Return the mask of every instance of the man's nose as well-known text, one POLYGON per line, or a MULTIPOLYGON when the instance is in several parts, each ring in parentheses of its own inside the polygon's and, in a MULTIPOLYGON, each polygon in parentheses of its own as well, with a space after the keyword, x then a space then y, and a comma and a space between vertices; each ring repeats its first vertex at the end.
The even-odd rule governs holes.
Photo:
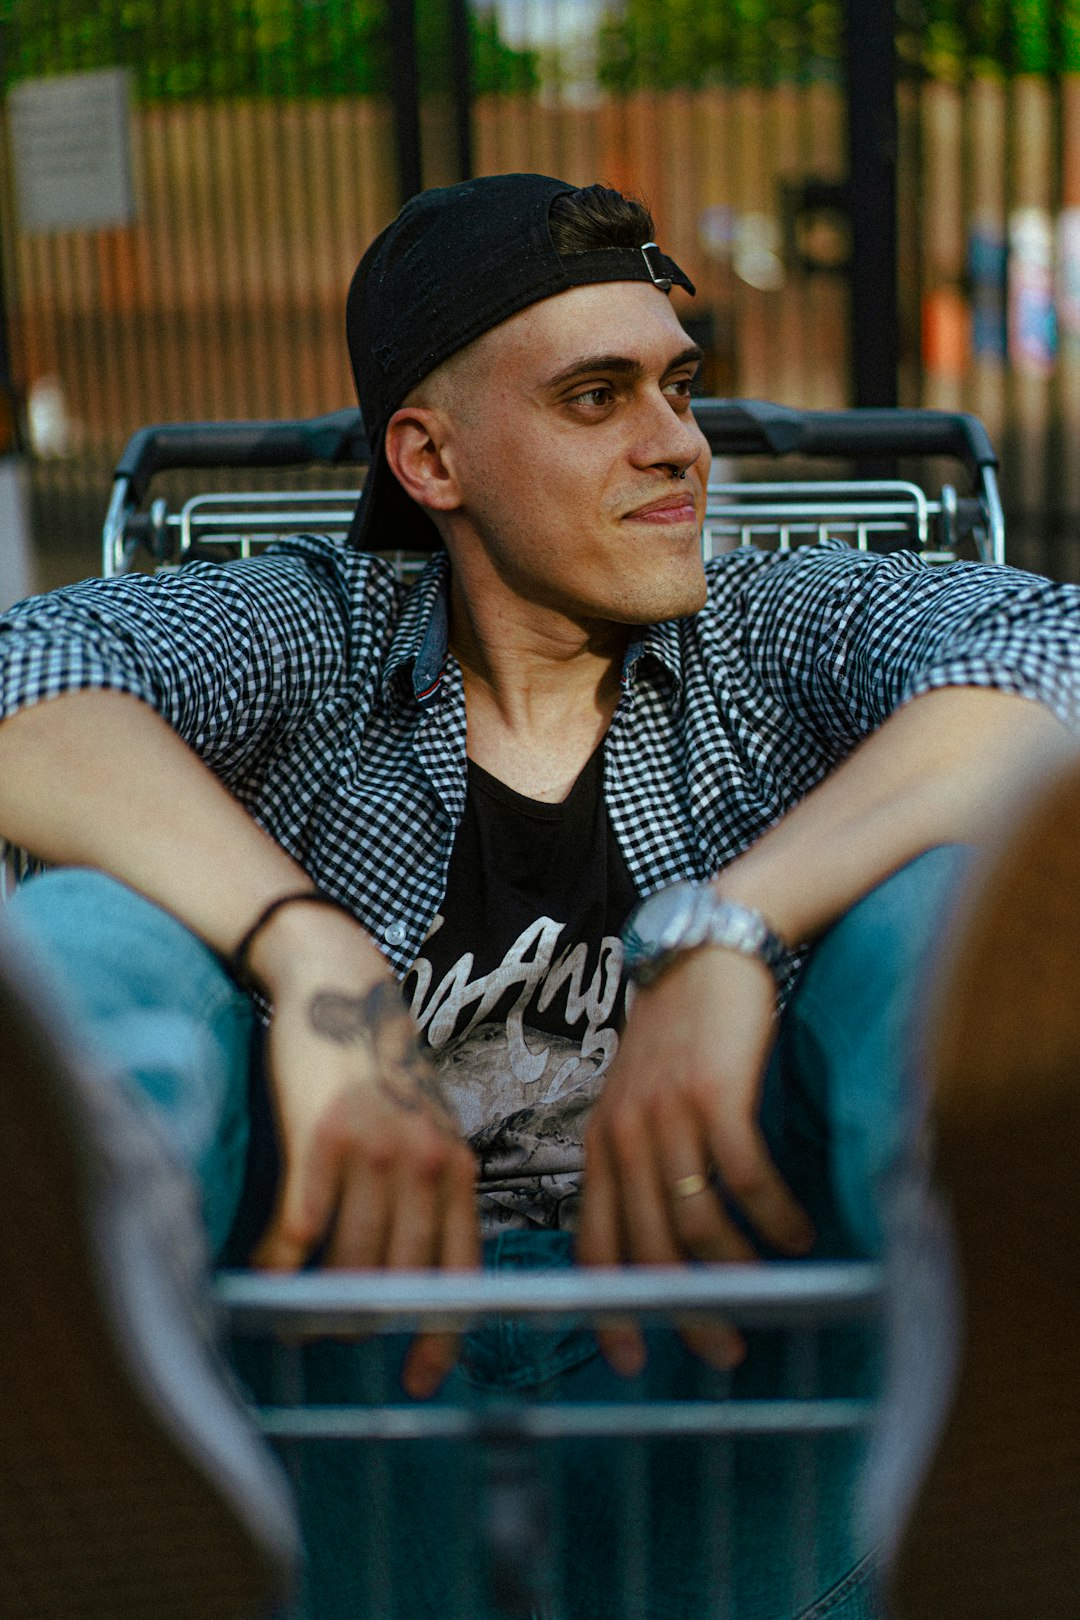
POLYGON ((635 445, 634 460, 642 467, 669 466, 681 474, 691 468, 708 448, 707 441, 692 414, 678 412, 663 394, 649 401, 638 427, 635 445))

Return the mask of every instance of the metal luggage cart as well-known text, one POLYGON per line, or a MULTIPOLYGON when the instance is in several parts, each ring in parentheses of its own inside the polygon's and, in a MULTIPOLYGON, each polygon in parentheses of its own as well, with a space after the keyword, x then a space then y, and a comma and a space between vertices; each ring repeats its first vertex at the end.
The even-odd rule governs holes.
MULTIPOLYGON (((648 1620, 643 1566, 650 1444, 697 1440, 704 1460, 701 1475, 717 1620, 726 1613, 724 1571, 732 1566, 731 1477, 723 1442, 794 1438, 791 1613, 814 1599, 815 1445, 825 1436, 861 1436, 872 1422, 874 1404, 865 1387, 825 1388, 818 1375, 821 1336, 878 1321, 883 1283, 874 1265, 769 1262, 753 1268, 724 1266, 495 1276, 305 1274, 283 1277, 230 1272, 217 1282, 225 1322, 237 1345, 261 1344, 269 1359, 255 1419, 300 1475, 310 1446, 361 1446, 375 1460, 432 1439, 464 1445, 479 1460, 466 1496, 474 1555, 447 1589, 446 1620, 476 1620, 480 1613, 560 1620, 558 1508, 545 1458, 567 1440, 631 1448, 615 1473, 625 1539, 612 1611, 625 1620, 648 1620), (785 1388, 758 1399, 735 1398, 719 1374, 703 1381, 700 1398, 656 1402, 630 1388, 625 1402, 565 1405, 522 1399, 455 1406, 411 1404, 392 1392, 355 1402, 311 1401, 302 1341, 317 1336, 352 1339, 436 1327, 459 1331, 492 1320, 559 1324, 630 1314, 648 1321, 691 1316, 697 1311, 721 1316, 747 1329, 778 1333, 785 1342, 785 1388)), ((936 564, 966 556, 991 563, 1004 561, 1004 530, 993 449, 980 422, 968 416, 926 411, 797 412, 764 402, 703 399, 694 408, 715 455, 702 542, 706 556, 747 545, 782 549, 837 540, 865 550, 912 548, 936 564), (922 475, 939 457, 961 464, 964 489, 945 483, 929 495, 922 475), (731 462, 745 458, 773 476, 735 480, 728 475, 731 462), (893 474, 900 458, 918 463, 915 479, 893 474), (773 464, 796 475, 781 482, 773 464)), ((358 412, 348 409, 311 421, 174 424, 143 429, 132 438, 118 463, 103 539, 103 571, 108 577, 139 568, 173 568, 197 557, 244 557, 279 536, 306 531, 345 538, 359 491, 347 471, 366 463, 367 447, 358 412), (309 470, 342 469, 349 487, 184 492, 170 500, 150 494, 158 475, 207 468, 309 470)), ((375 1511, 355 1530, 367 1577, 362 1612, 378 1620, 395 1612, 388 1572, 386 1512, 375 1511)), ((392 560, 406 577, 426 559, 398 553, 392 560)))
MULTIPOLYGON (((737 546, 788 548, 832 539, 870 550, 910 547, 936 563, 967 554, 987 562, 1004 562, 1004 523, 997 483, 997 459, 982 423, 971 415, 924 410, 796 411, 762 401, 700 399, 694 412, 715 453, 714 474, 735 458, 784 460, 806 471, 788 482, 710 479, 703 541, 706 557, 737 546), (932 497, 912 479, 877 475, 882 463, 947 458, 964 467, 967 487, 962 494, 948 482, 932 497), (858 478, 829 475, 837 462, 875 463, 875 476, 858 478)), ((144 428, 132 436, 117 465, 103 536, 102 571, 107 578, 140 565, 173 566, 215 547, 240 556, 281 536, 308 530, 344 538, 358 498, 358 487, 197 492, 171 507, 163 497, 147 500, 154 477, 181 469, 274 469, 363 467, 369 452, 358 410, 343 410, 323 417, 293 422, 235 422, 169 424, 144 428)), ((403 573, 415 572, 425 559, 391 553, 403 573)))
MULTIPOLYGON (((560 1461, 560 1448, 588 1446, 609 1520, 619 1525, 610 1596, 603 1613, 625 1620, 650 1620, 648 1553, 651 1526, 650 1473, 678 1446, 681 1466, 697 1468, 697 1519, 711 1620, 729 1617, 730 1575, 740 1548, 733 1506, 733 1444, 787 1447, 788 1480, 776 1558, 786 1560, 788 1613, 800 1613, 822 1595, 816 1567, 820 1442, 860 1445, 869 1433, 877 1407, 864 1382, 824 1389, 820 1375, 823 1339, 861 1330, 875 1340, 883 1300, 879 1266, 852 1262, 784 1263, 491 1274, 309 1272, 285 1277, 236 1271, 220 1276, 216 1292, 237 1352, 249 1338, 274 1346, 256 1381, 255 1421, 283 1456, 301 1493, 311 1446, 364 1447, 365 1511, 350 1528, 361 1597, 355 1613, 378 1620, 409 1614, 385 1503, 392 1495, 393 1468, 410 1448, 434 1440, 442 1449, 448 1488, 460 1492, 457 1520, 448 1526, 459 1555, 448 1560, 444 1612, 448 1620, 565 1620, 576 1611, 566 1602, 567 1469, 560 1461), (643 1324, 719 1317, 751 1335, 751 1355, 770 1337, 783 1343, 782 1389, 748 1398, 733 1388, 731 1376, 699 1367, 697 1384, 678 1399, 652 1399, 640 1379, 627 1385, 624 1399, 550 1402, 541 1394, 467 1399, 434 1406, 406 1400, 376 1367, 348 1402, 319 1400, 309 1386, 303 1340, 357 1338, 439 1328, 460 1332, 492 1320, 530 1323, 546 1330, 630 1315, 643 1324)), ((321 1620, 302 1600, 296 1620, 321 1620)))

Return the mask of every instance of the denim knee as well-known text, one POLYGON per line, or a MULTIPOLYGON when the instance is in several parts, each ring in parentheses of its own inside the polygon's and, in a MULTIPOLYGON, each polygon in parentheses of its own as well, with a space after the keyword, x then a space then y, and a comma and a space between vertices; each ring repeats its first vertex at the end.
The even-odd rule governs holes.
POLYGON ((937 947, 946 933, 951 909, 969 868, 973 851, 966 845, 942 845, 923 853, 871 890, 827 931, 812 954, 783 1020, 776 1064, 783 1084, 798 1093, 795 1107, 818 1123, 834 1201, 854 1247, 865 1254, 881 1253, 881 1189, 912 1131, 921 1087, 921 1051, 937 947))
POLYGON ((11 927, 51 974, 59 996, 88 1050, 127 1079, 148 1102, 167 1143, 200 1182, 210 1241, 216 1251, 228 1235, 239 1199, 248 1147, 247 1089, 253 1017, 250 1001, 235 987, 215 953, 175 917, 120 882, 98 871, 66 868, 50 871, 20 885, 4 910, 11 927))

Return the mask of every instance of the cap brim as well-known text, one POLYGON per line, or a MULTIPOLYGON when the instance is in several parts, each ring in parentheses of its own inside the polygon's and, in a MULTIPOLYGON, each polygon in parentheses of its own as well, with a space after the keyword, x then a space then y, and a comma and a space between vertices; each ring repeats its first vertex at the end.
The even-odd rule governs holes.
POLYGON ((384 451, 384 435, 380 434, 372 450, 372 456, 365 482, 346 539, 351 548, 370 552, 432 552, 442 548, 442 539, 430 518, 406 493, 387 463, 384 451))

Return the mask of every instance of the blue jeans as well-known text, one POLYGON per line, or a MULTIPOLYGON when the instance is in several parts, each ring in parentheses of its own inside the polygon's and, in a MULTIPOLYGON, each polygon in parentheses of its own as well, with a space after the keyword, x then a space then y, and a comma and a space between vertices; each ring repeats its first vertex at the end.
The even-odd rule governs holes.
MULTIPOLYGON (((652 1442, 647 1467, 625 1441, 559 1442, 536 1461, 551 1476, 560 1518, 552 1527, 562 1584, 542 1612, 584 1620, 639 1614, 649 1620, 689 1620, 722 1613, 734 1620, 867 1620, 877 1612, 871 1561, 856 1541, 851 1502, 862 1446, 850 1437, 745 1439, 705 1447, 688 1441, 652 1442), (701 1518, 705 1502, 727 1504, 722 1537, 701 1518), (813 1526, 802 1511, 809 1476, 818 1496, 813 1526), (636 1533, 647 1508, 652 1535, 636 1533)), ((272 1196, 274 1149, 252 1011, 209 950, 172 917, 102 874, 65 869, 29 881, 10 901, 8 918, 54 966, 88 1042, 151 1100, 167 1136, 198 1179, 212 1250, 234 1262, 254 1237, 272 1196)), ((965 850, 943 846, 916 859, 859 902, 818 943, 781 1023, 763 1094, 762 1124, 776 1163, 816 1223, 816 1258, 880 1254, 882 1192, 910 1132, 917 1078, 910 1052, 925 970, 967 859, 965 850)), ((471 1505, 478 1499, 483 1450, 430 1441, 384 1449, 322 1442, 306 1447, 297 1477, 310 1556, 304 1614, 312 1620, 353 1620, 384 1611, 409 1617, 485 1614, 471 1505)), ((607 1370, 586 1327, 548 1332, 504 1322, 473 1334, 437 1401, 483 1403, 511 1390, 552 1402, 766 1395, 784 1393, 789 1347, 784 1337, 762 1331, 749 1336, 746 1361, 732 1376, 713 1373, 695 1360, 669 1329, 650 1330, 648 1368, 630 1385, 607 1370)), ((298 1351, 310 1400, 402 1400, 396 1376, 404 1343, 386 1339, 365 1345, 315 1344, 298 1351)), ((869 1330, 849 1327, 823 1334, 819 1370, 821 1392, 872 1393, 877 1385, 877 1347, 869 1330)), ((487 1243, 484 1263, 497 1268, 560 1267, 574 1263, 567 1234, 513 1232, 487 1243)), ((257 1395, 269 1392, 271 1347, 239 1351, 241 1372, 257 1395)))

